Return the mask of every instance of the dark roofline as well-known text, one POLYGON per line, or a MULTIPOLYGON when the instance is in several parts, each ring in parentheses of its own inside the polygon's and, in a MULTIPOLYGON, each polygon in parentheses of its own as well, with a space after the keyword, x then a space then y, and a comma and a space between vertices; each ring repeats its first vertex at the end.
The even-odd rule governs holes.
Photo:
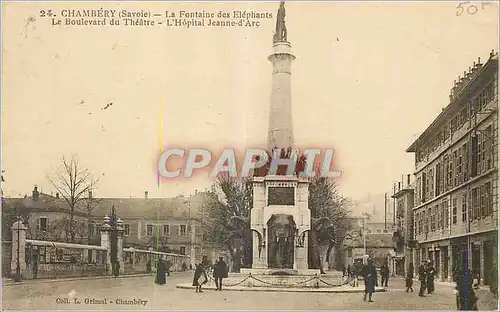
POLYGON ((465 91, 470 89, 470 86, 475 83, 480 76, 488 69, 492 66, 492 63, 498 61, 498 52, 492 56, 488 60, 462 89, 457 97, 454 98, 440 113, 424 131, 406 150, 407 153, 412 153, 416 152, 418 143, 421 141, 435 128, 436 124, 440 123, 445 115, 449 114, 451 109, 455 103, 462 99, 465 91))

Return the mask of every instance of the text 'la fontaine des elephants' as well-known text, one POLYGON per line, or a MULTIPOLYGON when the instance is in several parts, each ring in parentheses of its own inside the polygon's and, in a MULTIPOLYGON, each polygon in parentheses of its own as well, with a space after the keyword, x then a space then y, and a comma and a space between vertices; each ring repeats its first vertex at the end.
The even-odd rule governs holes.
POLYGON ((58 13, 50 10, 46 11, 40 11, 41 17, 52 17, 52 26, 62 25, 85 26, 104 26, 108 25, 139 26, 149 26, 162 25, 174 27, 209 26, 233 26, 246 27, 251 26, 256 27, 260 26, 260 20, 273 18, 273 14, 269 12, 264 12, 241 10, 188 11, 184 10, 172 11, 168 10, 156 12, 144 10, 125 10, 105 9, 91 10, 62 10, 58 13), (55 18, 59 16, 64 19, 55 18))

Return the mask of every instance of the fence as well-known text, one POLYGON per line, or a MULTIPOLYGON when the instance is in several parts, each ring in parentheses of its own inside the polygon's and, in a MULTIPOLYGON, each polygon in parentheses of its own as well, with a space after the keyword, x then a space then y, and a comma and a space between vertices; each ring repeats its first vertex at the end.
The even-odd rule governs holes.
POLYGON ((189 267, 189 256, 176 254, 153 251, 142 250, 131 248, 127 248, 122 251, 124 251, 124 258, 125 274, 132 274, 156 272, 156 266, 159 258, 161 257, 165 258, 170 265, 170 272, 186 271, 189 267))
POLYGON ((98 246, 63 243, 33 240, 26 240, 26 248, 25 253, 26 268, 25 279, 46 278, 75 277, 95 276, 107 275, 107 267, 106 263, 107 251, 105 247, 98 246))

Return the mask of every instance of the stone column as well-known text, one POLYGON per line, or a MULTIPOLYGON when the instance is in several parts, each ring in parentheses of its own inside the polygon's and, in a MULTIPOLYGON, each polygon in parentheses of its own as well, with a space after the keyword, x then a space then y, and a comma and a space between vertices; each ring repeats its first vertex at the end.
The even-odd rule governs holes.
POLYGON ((136 259, 135 252, 135 248, 131 247, 130 249, 131 251, 132 263, 132 267, 135 271, 136 265, 136 259))
POLYGON ((111 256, 111 245, 110 234, 111 228, 110 223, 110 219, 111 218, 106 215, 103 219, 103 224, 100 229, 101 241, 101 246, 106 248, 106 270, 108 275, 112 275, 111 256))
POLYGON ((123 221, 119 218, 118 217, 117 224, 117 258, 120 266, 119 268, 119 272, 120 274, 124 274, 124 255, 123 251, 124 239, 124 234, 123 221))
POLYGON ((25 258, 26 238, 26 232, 27 228, 21 220, 17 220, 12 226, 12 247, 11 268, 11 272, 12 276, 16 275, 17 262, 19 257, 19 262, 21 276, 25 276, 27 271, 25 258), (19 251, 19 255, 18 257, 18 249, 19 251))

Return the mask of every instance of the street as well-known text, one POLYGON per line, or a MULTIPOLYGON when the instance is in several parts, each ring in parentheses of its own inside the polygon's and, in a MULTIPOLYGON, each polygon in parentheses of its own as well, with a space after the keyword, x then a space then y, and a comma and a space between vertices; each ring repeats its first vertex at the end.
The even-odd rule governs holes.
MULTIPOLYGON (((343 294, 305 293, 297 293, 225 291, 219 292, 208 290, 202 293, 195 293, 194 290, 177 289, 176 285, 180 283, 186 283, 192 280, 192 274, 186 273, 170 276, 165 286, 154 285, 152 276, 123 278, 111 278, 94 280, 62 281, 48 283, 32 282, 21 285, 3 286, 3 309, 91 310, 113 309, 124 310, 183 309, 187 310, 206 309, 290 309, 301 310, 324 309, 417 309, 421 310, 456 309, 452 286, 437 284, 435 294, 422 298, 417 295, 418 283, 414 284, 414 293, 406 293, 404 289, 404 281, 400 279, 393 279, 389 281, 389 287, 387 292, 374 294, 373 303, 363 302, 361 293, 343 294)), ((492 297, 486 290, 479 290, 476 295, 480 298, 479 305, 480 310, 494 308, 492 297)))

